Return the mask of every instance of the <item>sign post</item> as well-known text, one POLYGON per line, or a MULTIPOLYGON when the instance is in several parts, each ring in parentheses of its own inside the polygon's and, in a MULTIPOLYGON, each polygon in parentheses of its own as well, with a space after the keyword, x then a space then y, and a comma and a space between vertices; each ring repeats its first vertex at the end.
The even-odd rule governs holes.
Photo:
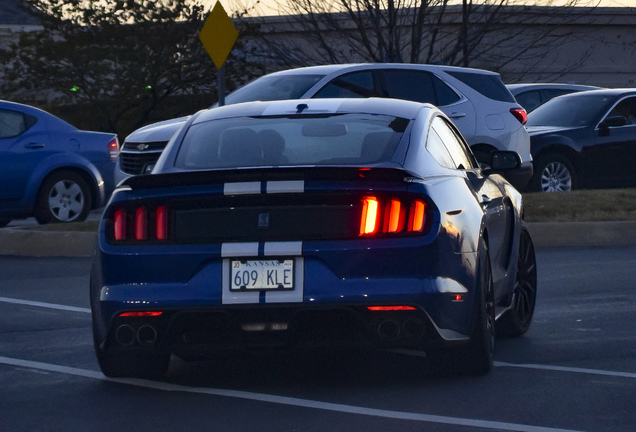
POLYGON ((214 63, 218 71, 217 76, 219 106, 225 105, 225 64, 227 57, 231 51, 238 37, 238 31, 225 11, 220 2, 217 1, 213 9, 207 18, 202 29, 199 33, 199 37, 206 51, 214 63))

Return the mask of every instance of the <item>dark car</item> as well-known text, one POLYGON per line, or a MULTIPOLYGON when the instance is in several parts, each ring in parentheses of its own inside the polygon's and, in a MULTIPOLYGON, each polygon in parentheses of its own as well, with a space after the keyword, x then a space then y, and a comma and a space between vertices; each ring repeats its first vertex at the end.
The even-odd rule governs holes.
POLYGON ((100 223, 98 248, 90 283, 95 349, 101 370, 108 376, 155 376, 165 373, 171 353, 188 360, 213 349, 322 346, 327 345, 368 348, 404 348, 427 351, 428 359, 437 359, 445 369, 467 373, 486 373, 492 366, 496 318, 498 334, 520 335, 528 329, 533 315, 536 290, 536 268, 531 238, 522 219, 522 197, 498 172, 520 168, 520 156, 510 151, 495 152, 488 171, 480 168, 460 133, 443 113, 431 105, 397 100, 373 99, 332 99, 244 103, 203 111, 191 117, 166 148, 152 174, 126 179, 115 191, 100 223))
POLYGON ((40 109, 12 102, 0 101, 0 199, 0 226, 7 225, 11 220, 34 216, 39 223, 83 221, 91 209, 101 207, 114 188, 114 168, 119 149, 117 135, 110 133, 81 131, 62 120, 40 109))
POLYGON ((541 105, 554 98, 559 96, 576 92, 600 89, 600 87, 576 84, 548 83, 519 83, 506 85, 519 104, 529 113, 541 105))
POLYGON ((604 89, 577 93, 558 97, 539 107, 529 115, 527 127, 531 137, 531 149, 535 165, 534 174, 529 184, 530 190, 551 192, 556 191, 567 191, 578 188, 628 187, 636 185, 636 89, 604 89))

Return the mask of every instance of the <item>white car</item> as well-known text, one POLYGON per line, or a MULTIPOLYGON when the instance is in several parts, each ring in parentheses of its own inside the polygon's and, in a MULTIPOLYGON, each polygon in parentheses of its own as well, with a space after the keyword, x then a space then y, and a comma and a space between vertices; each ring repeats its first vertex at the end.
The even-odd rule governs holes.
MULTIPOLYGON (((327 65, 292 69, 265 75, 238 89, 226 97, 226 105, 250 101, 322 98, 357 98, 380 97, 408 100, 436 105, 455 123, 480 162, 488 163, 492 150, 509 150, 517 152, 521 156, 522 166, 509 176, 509 181, 519 188, 525 187, 532 174, 532 161, 529 136, 524 126, 527 119, 525 110, 518 104, 497 73, 475 69, 436 65, 374 63, 364 64, 327 65)), ((127 176, 149 173, 168 141, 185 122, 187 117, 148 126, 137 131, 127 137, 121 151, 116 171, 116 177, 119 181, 127 176)))

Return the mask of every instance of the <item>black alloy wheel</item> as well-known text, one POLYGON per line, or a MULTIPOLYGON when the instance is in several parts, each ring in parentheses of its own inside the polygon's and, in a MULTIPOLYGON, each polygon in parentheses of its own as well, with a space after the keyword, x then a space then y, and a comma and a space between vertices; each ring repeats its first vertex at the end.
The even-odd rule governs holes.
POLYGON ((519 336, 527 332, 531 324, 533 318, 535 307, 537 291, 537 273, 535 252, 532 240, 528 231, 524 228, 521 232, 514 291, 510 309, 503 315, 497 323, 497 334, 505 336, 519 336))

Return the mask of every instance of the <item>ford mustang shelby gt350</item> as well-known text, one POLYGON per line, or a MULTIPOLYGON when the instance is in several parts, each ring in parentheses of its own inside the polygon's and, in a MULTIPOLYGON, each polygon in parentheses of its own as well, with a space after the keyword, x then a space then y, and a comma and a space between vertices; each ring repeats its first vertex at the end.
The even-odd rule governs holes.
POLYGON ((526 332, 532 319, 536 292, 536 271, 533 244, 522 218, 522 197, 499 173, 519 167, 519 156, 513 152, 494 152, 489 168, 480 168, 458 130, 440 110, 428 104, 374 98, 244 103, 202 111, 192 116, 163 152, 152 175, 129 178, 116 189, 100 222, 98 246, 90 283, 95 350, 100 367, 106 376, 157 376, 166 373, 171 353, 186 359, 220 349, 263 347, 345 346, 423 350, 431 360, 463 373, 485 373, 492 367, 495 333, 517 335, 526 332))

